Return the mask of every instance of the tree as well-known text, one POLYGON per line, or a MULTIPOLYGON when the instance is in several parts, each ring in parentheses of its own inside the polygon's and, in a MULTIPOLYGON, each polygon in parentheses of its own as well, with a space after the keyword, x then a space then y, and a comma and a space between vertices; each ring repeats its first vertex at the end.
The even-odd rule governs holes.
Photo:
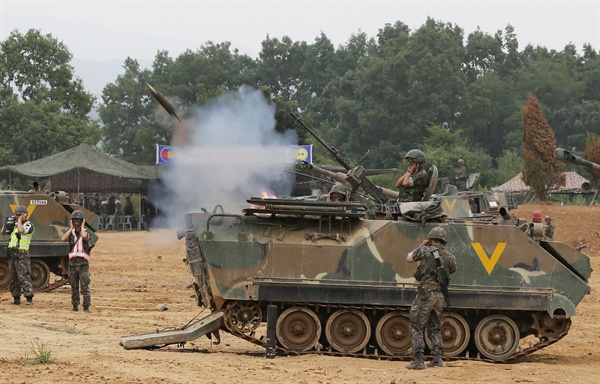
POLYGON ((0 153, 0 163, 5 164, 20 163, 44 157, 71 148, 84 142, 94 146, 100 140, 100 129, 88 116, 94 101, 92 95, 84 90, 81 80, 74 77, 73 67, 69 64, 72 56, 66 46, 50 35, 42 35, 40 31, 33 29, 24 34, 14 30, 0 45, 0 134, 3 138, 0 153))
POLYGON ((541 106, 536 98, 530 93, 528 93, 526 105, 522 112, 523 128, 523 144, 524 159, 523 180, 525 184, 531 187, 533 191, 539 195, 541 200, 544 201, 547 193, 552 187, 564 185, 565 179, 564 174, 562 171, 564 165, 554 158, 553 154, 556 147, 556 142, 554 134, 542 112, 541 106))
MULTIPOLYGON (((587 160, 600 165, 600 136, 594 134, 588 133, 586 143, 586 148, 584 156, 587 160)), ((592 172, 592 183, 594 188, 600 188, 600 172, 592 172)))

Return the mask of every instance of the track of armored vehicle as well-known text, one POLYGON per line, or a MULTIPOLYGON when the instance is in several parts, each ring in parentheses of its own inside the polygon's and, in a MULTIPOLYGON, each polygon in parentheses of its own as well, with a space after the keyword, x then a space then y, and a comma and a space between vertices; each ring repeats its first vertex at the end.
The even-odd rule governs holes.
MULTIPOLYGON (((358 203, 334 203, 288 199, 253 199, 247 201, 252 205, 241 214, 209 213, 188 214, 186 224, 187 263, 195 280, 194 286, 199 305, 213 311, 204 323, 201 334, 214 333, 220 329, 259 345, 265 345, 264 339, 257 336, 257 328, 264 323, 268 304, 277 306, 276 332, 280 351, 396 359, 406 359, 410 353, 409 309, 414 298, 417 282, 413 277, 414 267, 404 262, 405 255, 417 246, 433 226, 444 226, 449 238, 448 249, 457 257, 459 266, 450 285, 451 308, 446 309, 442 325, 445 357, 509 362, 552 344, 567 334, 578 303, 589 291, 587 280, 591 273, 589 258, 564 244, 542 239, 542 224, 516 220, 465 218, 423 223, 409 220, 399 214, 380 219, 365 219, 365 207, 358 203)), ((191 339, 169 339, 168 334, 151 334, 149 345, 134 336, 121 338, 124 348, 132 348, 181 343, 191 339)), ((184 333, 197 332, 191 325, 184 333)))

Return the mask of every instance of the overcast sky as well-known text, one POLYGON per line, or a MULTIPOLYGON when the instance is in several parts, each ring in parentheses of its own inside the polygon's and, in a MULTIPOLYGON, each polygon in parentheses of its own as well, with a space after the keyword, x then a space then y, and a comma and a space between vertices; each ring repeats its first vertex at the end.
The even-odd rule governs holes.
POLYGON ((580 53, 584 43, 590 43, 596 50, 600 50, 600 0, 576 1, 472 1, 439 0, 435 1, 311 1, 307 0, 285 1, 203 1, 199 0, 179 1, 126 1, 92 0, 60 1, 0 0, 0 40, 4 40, 13 30, 18 29, 23 33, 32 27, 51 34, 66 45, 73 55, 76 72, 84 81, 86 87, 97 93, 103 85, 114 80, 118 69, 126 57, 136 58, 142 63, 150 63, 158 50, 167 50, 173 58, 186 49, 196 49, 209 40, 217 43, 227 41, 244 53, 256 58, 261 49, 261 42, 268 36, 278 38, 288 36, 295 41, 313 42, 322 32, 337 46, 345 43, 352 34, 363 31, 371 38, 386 24, 401 21, 414 30, 423 25, 428 17, 462 27, 466 36, 478 27, 486 33, 493 34, 510 24, 514 27, 521 50, 529 43, 561 51, 566 44, 573 43, 580 53), (93 66, 98 62, 105 62, 104 66, 93 66), (113 62, 110 73, 108 62, 113 62))

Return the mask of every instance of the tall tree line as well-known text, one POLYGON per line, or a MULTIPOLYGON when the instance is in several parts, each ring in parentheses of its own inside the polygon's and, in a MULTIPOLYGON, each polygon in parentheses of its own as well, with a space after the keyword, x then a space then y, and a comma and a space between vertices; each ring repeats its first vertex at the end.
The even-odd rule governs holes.
MULTIPOLYGON (((158 51, 151 68, 141 68, 136 58, 128 58, 123 65, 125 72, 104 88, 99 105, 101 138, 97 143, 107 152, 138 164, 151 164, 154 160, 154 143, 165 144, 170 140, 169 120, 156 111, 156 103, 147 91, 146 82, 151 83, 185 111, 187 107, 200 104, 224 91, 247 84, 262 90, 277 106, 277 129, 282 131, 296 127, 289 111, 298 111, 313 128, 352 161, 360 161, 366 168, 395 168, 403 159, 403 153, 413 148, 422 148, 428 156, 428 162, 437 164, 441 175, 453 175, 458 157, 466 160, 469 172, 481 172, 481 185, 490 187, 515 175, 523 169, 523 124, 521 112, 530 93, 537 99, 559 145, 578 152, 584 151, 589 135, 600 135, 600 57, 590 45, 585 45, 580 53, 572 44, 560 51, 529 45, 521 49, 514 29, 510 25, 492 35, 478 30, 466 36, 459 26, 428 18, 423 25, 414 31, 400 21, 383 26, 375 36, 370 37, 363 33, 351 35, 345 43, 337 47, 322 33, 311 42, 295 41, 285 36, 281 38, 265 37, 258 57, 252 58, 237 51, 227 42, 209 42, 172 58, 167 51, 158 51)), ((331 162, 327 154, 316 147, 315 162, 331 162)), ((4 76, 1 91, 13 86, 14 81, 4 76)), ((312 139, 299 130, 301 143, 310 143, 312 139)))

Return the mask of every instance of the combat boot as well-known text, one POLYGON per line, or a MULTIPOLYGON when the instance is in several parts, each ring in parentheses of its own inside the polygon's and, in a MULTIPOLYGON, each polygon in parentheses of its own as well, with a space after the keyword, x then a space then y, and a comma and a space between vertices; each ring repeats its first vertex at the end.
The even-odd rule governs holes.
POLYGON ((26 305, 29 306, 33 305, 32 299, 34 298, 31 297, 26 297, 26 305))
POLYGON ((13 304, 15 305, 19 305, 21 304, 20 297, 14 297, 14 299, 13 304))
POLYGON ((413 370, 422 370, 426 368, 424 362, 422 353, 421 354, 415 355, 414 359, 410 364, 406 366, 406 369, 413 370))
POLYGON ((85 313, 89 313, 89 306, 84 306, 83 308, 83 312, 85 313))
POLYGON ((72 311, 77 312, 78 310, 78 305, 73 305, 72 310, 72 311))
POLYGON ((438 367, 442 367, 444 366, 441 357, 437 356, 435 356, 427 365, 427 367, 432 367, 430 368, 438 367))

